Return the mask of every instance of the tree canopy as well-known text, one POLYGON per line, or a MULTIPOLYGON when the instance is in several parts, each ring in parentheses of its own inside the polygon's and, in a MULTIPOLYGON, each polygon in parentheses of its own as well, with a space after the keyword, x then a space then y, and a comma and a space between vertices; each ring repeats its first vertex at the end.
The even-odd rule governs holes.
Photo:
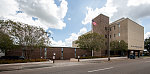
POLYGON ((150 53, 150 37, 146 39, 145 38, 144 44, 144 48, 147 49, 150 53))
POLYGON ((80 36, 76 42, 77 45, 78 43, 78 47, 82 48, 83 49, 88 49, 89 51, 94 50, 98 51, 99 50, 104 48, 104 43, 105 41, 103 36, 98 34, 99 33, 87 33, 89 34, 85 34, 81 36, 80 36))
POLYGON ((46 34, 49 34, 42 29, 44 28, 37 27, 26 24, 20 23, 21 22, 16 22, 9 20, 3 21, 5 20, 1 20, 0 23, 1 24, 0 29, 5 33, 9 35, 13 40, 16 45, 27 46, 46 46, 50 45, 50 41, 48 35, 46 34))
POLYGON ((128 47, 128 44, 123 40, 119 41, 121 42, 117 41, 112 41, 110 42, 110 46, 111 50, 117 51, 118 50, 122 51, 126 51, 128 47))
POLYGON ((31 48, 27 50, 33 50, 35 46, 36 47, 43 47, 50 46, 50 39, 48 34, 51 34, 46 32, 45 31, 44 29, 39 27, 33 26, 19 22, 15 22, 10 20, 0 20, 0 30, 4 33, 8 35, 2 38, 5 38, 9 40, 11 44, 13 42, 14 44, 22 47, 29 47, 31 48), (13 39, 11 40, 8 39, 13 39))
POLYGON ((6 34, 1 31, 0 32, 0 48, 2 52, 4 52, 8 50, 12 49, 16 46, 13 44, 13 40, 9 37, 10 36, 6 34))

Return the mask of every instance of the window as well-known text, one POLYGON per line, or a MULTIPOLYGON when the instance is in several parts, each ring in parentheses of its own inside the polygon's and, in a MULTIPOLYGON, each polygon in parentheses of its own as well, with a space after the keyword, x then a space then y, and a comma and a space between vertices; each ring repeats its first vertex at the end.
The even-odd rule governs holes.
POLYGON ((111 32, 111 27, 110 30, 111 32))
POLYGON ((115 33, 114 36, 115 38, 115 33))
POLYGON ((105 27, 105 30, 107 30, 107 27, 105 27))
POLYGON ((114 25, 114 29, 115 31, 115 27, 114 25))
POLYGON ((75 49, 75 58, 76 56, 76 47, 75 49))
POLYGON ((105 42, 105 45, 107 45, 107 42, 105 42))
POLYGON ((63 47, 61 50, 61 55, 63 58, 63 47))
POLYGON ((120 33, 117 35, 120 36, 120 33))
POLYGON ((120 28, 120 23, 118 23, 118 27, 120 28))
POLYGON ((105 35, 105 38, 107 38, 107 35, 105 35))

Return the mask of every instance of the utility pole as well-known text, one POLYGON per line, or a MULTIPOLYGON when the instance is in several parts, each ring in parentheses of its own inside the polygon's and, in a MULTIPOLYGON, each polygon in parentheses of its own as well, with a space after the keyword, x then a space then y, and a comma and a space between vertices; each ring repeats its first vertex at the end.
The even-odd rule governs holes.
POLYGON ((108 24, 108 61, 110 61, 110 28, 108 24))

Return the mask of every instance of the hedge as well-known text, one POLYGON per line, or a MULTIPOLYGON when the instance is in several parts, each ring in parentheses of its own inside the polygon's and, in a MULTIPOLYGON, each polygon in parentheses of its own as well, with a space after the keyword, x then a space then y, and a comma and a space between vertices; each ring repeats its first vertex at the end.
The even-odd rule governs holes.
POLYGON ((48 61, 48 59, 29 59, 31 60, 27 59, 25 60, 0 60, 0 64, 4 64, 17 63, 21 63, 34 62, 39 62, 48 61))

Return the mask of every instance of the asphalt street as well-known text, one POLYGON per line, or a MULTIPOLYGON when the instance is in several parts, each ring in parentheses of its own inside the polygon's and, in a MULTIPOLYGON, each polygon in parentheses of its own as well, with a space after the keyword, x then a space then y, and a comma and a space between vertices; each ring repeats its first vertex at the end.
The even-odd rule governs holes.
POLYGON ((69 66, 68 64, 70 63, 63 65, 59 65, 50 67, 46 67, 30 69, 19 70, 9 71, 4 71, 0 72, 0 74, 150 74, 150 58, 141 58, 139 59, 124 59, 109 61, 111 62, 106 61, 102 61, 94 60, 96 61, 83 62, 77 63, 72 65, 72 62, 69 66))

